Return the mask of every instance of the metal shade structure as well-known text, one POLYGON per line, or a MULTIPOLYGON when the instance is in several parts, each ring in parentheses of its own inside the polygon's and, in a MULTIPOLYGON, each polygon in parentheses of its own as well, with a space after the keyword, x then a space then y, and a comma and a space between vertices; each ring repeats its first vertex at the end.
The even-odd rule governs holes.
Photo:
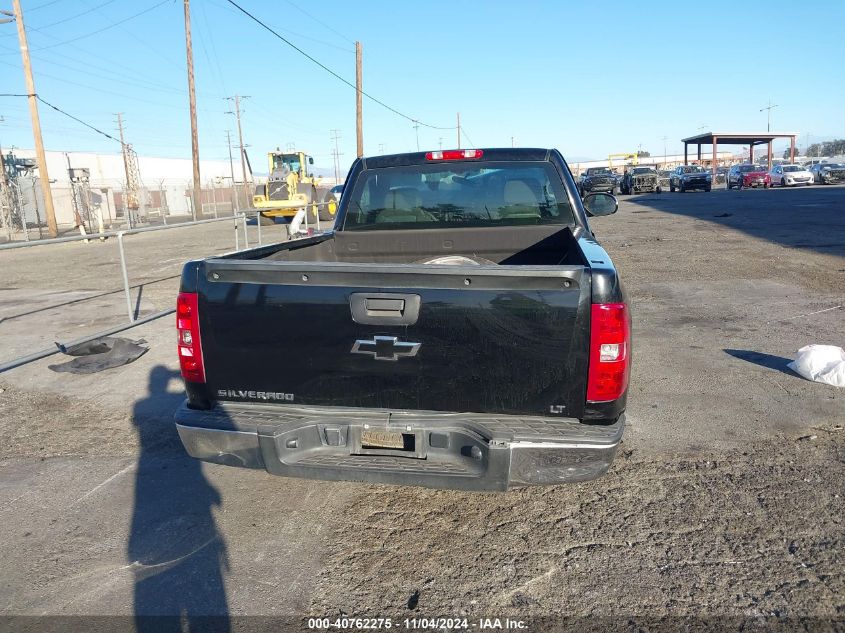
POLYGON ((774 139, 783 138, 790 138, 790 160, 794 162, 797 133, 774 133, 770 132, 758 133, 707 132, 683 139, 684 146, 684 165, 688 164, 688 145, 697 145, 697 160, 702 161, 702 145, 712 145, 712 161, 711 166, 714 177, 716 173, 717 152, 719 145, 747 145, 749 149, 749 161, 753 163, 754 155, 754 147, 758 145, 767 145, 768 166, 771 170, 772 160, 772 143, 774 139))

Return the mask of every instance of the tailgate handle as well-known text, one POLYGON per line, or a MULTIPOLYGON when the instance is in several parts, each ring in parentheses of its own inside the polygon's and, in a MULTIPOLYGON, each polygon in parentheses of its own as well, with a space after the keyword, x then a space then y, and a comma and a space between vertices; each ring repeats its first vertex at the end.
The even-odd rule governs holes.
POLYGON ((419 316, 420 296, 413 294, 381 293, 353 293, 350 297, 350 306, 352 318, 356 323, 378 325, 410 325, 415 324, 419 316))

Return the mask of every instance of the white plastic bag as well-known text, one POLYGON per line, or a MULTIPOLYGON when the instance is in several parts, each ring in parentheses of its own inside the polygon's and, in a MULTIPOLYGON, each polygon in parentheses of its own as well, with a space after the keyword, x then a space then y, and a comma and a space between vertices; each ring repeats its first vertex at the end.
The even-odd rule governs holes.
POLYGON ((845 388, 845 350, 837 346, 812 344, 799 349, 795 360, 786 365, 792 370, 806 379, 845 388))

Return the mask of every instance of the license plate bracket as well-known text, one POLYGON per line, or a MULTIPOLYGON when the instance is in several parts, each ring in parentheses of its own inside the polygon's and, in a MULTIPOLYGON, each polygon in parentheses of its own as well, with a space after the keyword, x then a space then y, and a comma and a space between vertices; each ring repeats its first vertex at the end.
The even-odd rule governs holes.
POLYGON ((355 428, 351 429, 353 453, 367 455, 389 455, 416 458, 425 458, 424 434, 420 431, 401 428, 370 427, 368 428, 355 428))

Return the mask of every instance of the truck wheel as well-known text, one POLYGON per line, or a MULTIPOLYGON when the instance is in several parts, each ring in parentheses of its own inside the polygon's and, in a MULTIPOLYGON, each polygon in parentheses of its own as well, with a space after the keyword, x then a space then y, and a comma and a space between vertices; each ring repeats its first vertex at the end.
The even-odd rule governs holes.
POLYGON ((710 192, 711 191, 711 187, 707 187, 703 190, 706 192, 710 192))
POLYGON ((782 187, 786 187, 786 183, 785 179, 782 178, 780 183, 782 187))
POLYGON ((660 194, 662 193, 662 188, 659 186, 657 186, 655 190, 655 193, 660 194))
POLYGON ((675 188, 673 183, 670 180, 670 192, 674 193, 675 192, 675 188))
POLYGON ((319 218, 321 222, 332 222, 334 221, 337 209, 337 204, 332 193, 328 192, 323 199, 323 204, 320 205, 319 210, 319 218))
POLYGON ((727 190, 731 190, 732 189, 732 185, 730 180, 728 177, 726 180, 726 188, 727 190))
POLYGON ((685 183, 681 182, 679 184, 679 190, 681 193, 685 193, 686 191, 685 183))

